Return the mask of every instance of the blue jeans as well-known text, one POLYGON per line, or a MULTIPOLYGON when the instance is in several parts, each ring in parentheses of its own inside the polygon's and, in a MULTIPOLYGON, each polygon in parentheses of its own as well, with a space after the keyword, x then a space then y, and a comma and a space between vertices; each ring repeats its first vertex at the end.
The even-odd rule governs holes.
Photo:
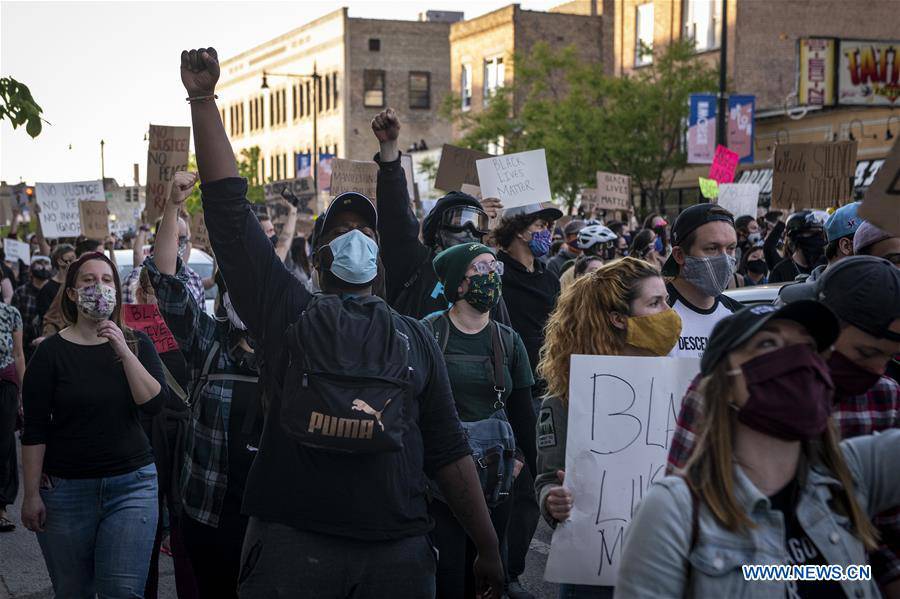
POLYGON ((568 584, 564 583, 559 586, 559 599, 612 599, 613 595, 614 587, 568 584))
POLYGON ((39 490, 46 509, 45 530, 37 536, 57 598, 76 599, 92 597, 126 599, 143 597, 158 520, 157 471, 153 463, 126 474, 98 479, 65 479, 52 476, 48 486, 39 490))

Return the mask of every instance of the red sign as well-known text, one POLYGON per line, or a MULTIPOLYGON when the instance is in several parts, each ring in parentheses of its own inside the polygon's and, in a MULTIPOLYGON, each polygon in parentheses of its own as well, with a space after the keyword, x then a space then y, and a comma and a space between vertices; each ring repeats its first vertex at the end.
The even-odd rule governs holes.
POLYGON ((714 159, 709 172, 709 178, 715 180, 720 184, 733 182, 736 168, 740 159, 739 154, 723 146, 719 145, 716 148, 714 159))
POLYGON ((123 319, 125 324, 132 329, 143 332, 149 336, 159 354, 179 349, 177 342, 160 313, 157 305, 151 304, 123 304, 123 319))

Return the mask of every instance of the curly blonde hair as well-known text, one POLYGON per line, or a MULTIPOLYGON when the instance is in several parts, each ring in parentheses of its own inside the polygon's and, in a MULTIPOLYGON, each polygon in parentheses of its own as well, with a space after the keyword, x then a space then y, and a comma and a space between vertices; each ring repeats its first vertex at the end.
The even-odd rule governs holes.
POLYGON ((581 277, 562 292, 545 328, 545 341, 541 351, 537 372, 547 383, 546 397, 559 397, 565 405, 568 396, 570 355, 575 354, 598 355, 620 355, 625 347, 626 331, 613 325, 610 315, 613 311, 625 315, 630 314, 630 304, 638 297, 640 281, 654 277, 661 277, 659 270, 648 263, 631 257, 627 257, 605 265, 596 271, 581 277))

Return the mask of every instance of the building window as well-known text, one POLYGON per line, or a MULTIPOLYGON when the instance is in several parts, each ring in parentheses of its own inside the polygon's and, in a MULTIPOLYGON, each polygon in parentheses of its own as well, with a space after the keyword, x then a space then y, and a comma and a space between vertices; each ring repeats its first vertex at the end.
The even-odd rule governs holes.
POLYGON ((371 38, 368 40, 369 50, 373 52, 380 52, 380 39, 376 38, 371 38))
POLYGON ((463 110, 467 110, 471 107, 472 97, 472 68, 470 64, 463 64, 461 72, 461 83, 460 87, 461 91, 461 107, 463 110))
POLYGON ((293 120, 298 120, 300 113, 300 94, 301 84, 297 83, 292 86, 292 116, 293 120))
POLYGON ((498 155, 503 155, 505 151, 504 149, 505 145, 505 140, 503 136, 499 136, 496 140, 488 142, 486 146, 486 151, 491 154, 498 155))
POLYGON ((684 36, 694 40, 695 48, 699 53, 720 47, 722 11, 721 0, 686 0, 683 9, 684 36))
POLYGON ((381 108, 385 106, 385 72, 382 70, 364 70, 364 107, 381 108))
POLYGON ((242 135, 245 133, 244 107, 244 102, 242 102, 237 105, 237 113, 239 125, 239 134, 242 135))
POLYGON ((331 103, 332 99, 331 92, 331 79, 330 75, 326 75, 324 79, 325 81, 325 99, 326 107, 325 105, 326 110, 330 110, 332 107, 331 103))
POLYGON ((430 109, 430 72, 409 72, 409 107, 412 109, 430 109))
POLYGON ((324 109, 323 94, 323 85, 321 79, 319 79, 317 90, 316 99, 317 105, 316 109, 318 113, 322 113, 324 109))
POLYGON ((270 111, 270 126, 278 126, 286 123, 287 118, 286 107, 286 89, 283 88, 279 90, 271 92, 269 105, 270 111))
POLYGON ((484 83, 483 87, 485 104, 487 104, 488 100, 499 88, 503 86, 504 80, 504 65, 502 57, 495 57, 484 61, 484 83))
POLYGON ((653 62, 652 50, 653 46, 654 20, 654 4, 649 2, 636 7, 636 29, 635 52, 635 65, 640 66, 650 64, 653 62))
POLYGON ((336 72, 332 74, 332 104, 333 108, 337 109, 338 105, 338 99, 337 74, 336 72))
POLYGON ((308 80, 305 84, 305 92, 304 96, 305 100, 305 111, 303 112, 303 116, 309 116, 311 113, 311 102, 312 100, 310 83, 308 80))

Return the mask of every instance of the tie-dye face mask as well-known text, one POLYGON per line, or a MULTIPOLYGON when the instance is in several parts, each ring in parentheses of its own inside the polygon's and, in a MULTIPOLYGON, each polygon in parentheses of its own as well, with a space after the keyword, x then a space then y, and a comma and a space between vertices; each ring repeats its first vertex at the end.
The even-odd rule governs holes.
POLYGON ((100 283, 77 289, 77 305, 80 312, 89 318, 100 321, 108 319, 114 311, 116 306, 116 291, 114 287, 103 285, 100 283))

